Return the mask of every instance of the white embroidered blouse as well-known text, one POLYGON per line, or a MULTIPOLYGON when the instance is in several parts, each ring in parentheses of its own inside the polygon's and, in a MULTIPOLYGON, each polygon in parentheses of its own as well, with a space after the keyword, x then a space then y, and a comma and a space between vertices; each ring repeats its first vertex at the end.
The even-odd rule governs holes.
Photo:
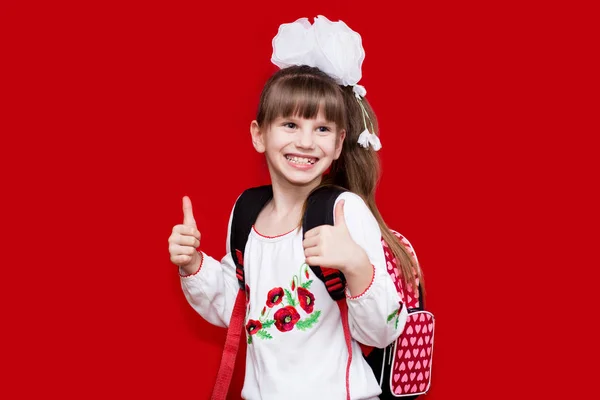
MULTIPOLYGON (((245 378, 242 397, 249 400, 267 400, 346 399, 346 369, 348 354, 338 306, 330 297, 324 285, 305 263, 301 228, 276 237, 265 237, 252 228, 243 256, 247 296, 245 325, 248 345, 245 378)), ((378 223, 362 199, 356 194, 344 191, 335 202, 345 199, 344 212, 347 226, 353 240, 365 250, 374 268, 373 279, 368 289, 362 294, 351 294, 346 291, 353 353, 349 380, 351 399, 374 399, 382 391, 371 369, 363 357, 358 342, 371 346, 382 348, 393 342, 402 332, 407 316, 407 312, 387 271, 378 223), (399 323, 387 317, 399 309, 399 323)), ((189 303, 206 321, 221 327, 228 327, 239 286, 229 244, 231 221, 230 217, 227 242, 227 254, 220 262, 203 253, 202 265, 196 274, 181 277, 181 286, 189 303)))

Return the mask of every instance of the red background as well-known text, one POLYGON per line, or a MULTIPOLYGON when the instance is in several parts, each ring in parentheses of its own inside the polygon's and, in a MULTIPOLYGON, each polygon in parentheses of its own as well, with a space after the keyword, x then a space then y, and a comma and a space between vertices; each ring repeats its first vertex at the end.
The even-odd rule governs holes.
MULTIPOLYGON (((181 196, 191 196, 205 251, 219 258, 223 255, 228 214, 237 195, 247 187, 264 183, 267 176, 261 157, 252 150, 248 131, 263 83, 276 68, 270 63, 271 41, 281 23, 320 14, 346 23, 361 34, 366 52, 362 82, 380 121, 384 171, 377 199, 385 219, 413 243, 425 272, 429 307, 437 317, 432 386, 427 399, 589 398, 594 386, 582 361, 597 363, 597 335, 590 328, 595 318, 578 313, 596 303, 587 274, 598 266, 597 257, 588 256, 597 241, 597 150, 587 138, 598 135, 597 24, 590 9, 575 3, 431 2, 301 1, 224 2, 40 2, 4 0, 0 6, 1 83, 2 251, 0 279, 2 320, 0 398, 208 398, 216 374, 225 332, 202 321, 184 301, 175 267, 169 263, 167 241, 171 228, 182 220, 181 196)), ((242 373, 238 368, 232 392, 240 393, 242 373)))

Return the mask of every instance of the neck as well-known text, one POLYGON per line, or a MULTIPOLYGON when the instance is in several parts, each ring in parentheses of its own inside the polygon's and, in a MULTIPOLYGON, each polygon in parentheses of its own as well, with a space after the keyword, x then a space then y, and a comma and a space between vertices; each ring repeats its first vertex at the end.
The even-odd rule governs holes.
POLYGON ((277 179, 272 179, 273 194, 272 207, 274 214, 281 216, 295 214, 300 218, 303 206, 310 192, 320 184, 320 180, 312 182, 304 186, 299 186, 291 184, 288 182, 281 182, 277 179))

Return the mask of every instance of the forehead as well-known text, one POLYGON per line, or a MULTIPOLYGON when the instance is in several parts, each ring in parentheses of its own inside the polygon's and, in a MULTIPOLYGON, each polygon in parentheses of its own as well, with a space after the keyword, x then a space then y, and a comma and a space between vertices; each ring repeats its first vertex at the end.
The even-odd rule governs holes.
POLYGON ((315 119, 333 121, 338 125, 343 126, 346 120, 344 99, 338 86, 323 82, 297 78, 299 79, 286 79, 278 82, 265 93, 257 119, 260 123, 265 122, 269 124, 279 117, 297 117, 314 120, 315 119))

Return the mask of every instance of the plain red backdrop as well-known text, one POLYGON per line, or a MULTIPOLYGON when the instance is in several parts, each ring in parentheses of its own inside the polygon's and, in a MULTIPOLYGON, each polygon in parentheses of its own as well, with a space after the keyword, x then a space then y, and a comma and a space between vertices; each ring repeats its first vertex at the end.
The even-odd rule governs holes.
MULTIPOLYGON (((432 388, 426 399, 559 398, 587 398, 589 372, 578 363, 597 349, 588 316, 565 322, 581 306, 593 304, 583 272, 599 264, 582 253, 596 242, 597 235, 579 235, 580 229, 596 227, 597 150, 585 137, 597 133, 596 43, 591 11, 582 6, 544 3, 307 1, 213 2, 40 2, 5 0, 0 6, 2 177, 2 338, 1 398, 170 398, 207 399, 215 377, 225 332, 202 321, 184 301, 175 267, 169 263, 167 240, 172 226, 182 221, 181 196, 191 196, 205 251, 217 257, 223 256, 227 219, 234 200, 244 188, 266 182, 263 159, 252 151, 248 130, 263 82, 276 68, 270 63, 271 41, 281 23, 322 14, 361 33, 366 51, 362 81, 381 124, 383 175, 377 199, 385 219, 413 243, 425 272, 429 307, 437 317, 432 388), (568 337, 573 347, 560 345, 568 337)), ((240 394, 242 371, 238 368, 232 392, 240 394)))

